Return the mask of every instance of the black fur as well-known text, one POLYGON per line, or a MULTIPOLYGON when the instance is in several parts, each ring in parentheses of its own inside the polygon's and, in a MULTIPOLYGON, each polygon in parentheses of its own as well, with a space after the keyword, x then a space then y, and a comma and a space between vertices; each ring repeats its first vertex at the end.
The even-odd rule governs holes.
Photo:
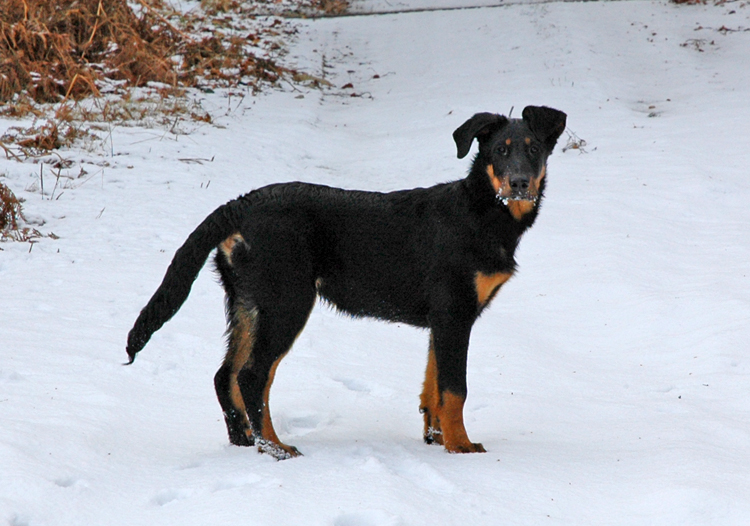
POLYGON ((155 332, 178 311, 211 251, 235 233, 242 236, 229 252, 218 249, 215 261, 226 292, 230 338, 228 360, 214 379, 232 443, 248 446, 272 435, 261 429, 272 367, 286 353, 306 321, 317 297, 323 298, 343 312, 430 328, 437 366, 437 385, 442 398, 446 392, 463 399, 466 395, 466 360, 471 327, 496 290, 482 303, 478 300, 477 275, 512 274, 517 266, 514 257, 519 238, 535 221, 544 190, 546 161, 565 126, 565 114, 547 107, 525 107, 522 120, 489 113, 476 114, 453 133, 459 159, 467 155, 475 138, 480 145, 467 178, 436 186, 384 193, 343 190, 320 185, 293 183, 272 185, 251 192, 218 208, 200 224, 177 252, 159 288, 139 316, 128 336, 127 352, 131 362, 155 332), (232 342, 234 331, 252 321, 252 357, 237 376, 249 421, 248 425, 229 394, 231 359, 242 344, 240 331, 232 342), (494 189, 490 171, 503 188, 494 189))

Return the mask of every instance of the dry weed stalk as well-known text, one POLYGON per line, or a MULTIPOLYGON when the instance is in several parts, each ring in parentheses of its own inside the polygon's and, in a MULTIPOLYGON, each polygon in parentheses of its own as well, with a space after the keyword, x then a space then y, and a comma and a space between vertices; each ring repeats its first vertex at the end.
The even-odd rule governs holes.
POLYGON ((7 185, 0 182, 0 231, 4 231, 8 229, 18 230, 19 222, 23 220, 21 203, 7 185))
MULTIPOLYGON (((10 189, 8 186, 0 182, 0 241, 31 241, 37 238, 43 237, 42 233, 35 229, 24 225, 25 221, 23 214, 21 202, 10 189)), ((54 234, 50 234, 50 237, 54 236, 54 234)))

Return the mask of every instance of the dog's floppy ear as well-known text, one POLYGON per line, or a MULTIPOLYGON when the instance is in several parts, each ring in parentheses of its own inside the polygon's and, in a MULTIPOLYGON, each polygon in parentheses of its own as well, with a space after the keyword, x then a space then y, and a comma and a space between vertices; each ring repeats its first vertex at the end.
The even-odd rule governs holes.
POLYGON ((488 113, 477 113, 454 131, 453 137, 457 147, 457 156, 459 159, 464 157, 469 153, 473 139, 476 138, 481 142, 483 138, 487 136, 492 132, 505 125, 509 121, 506 117, 498 114, 488 113))
POLYGON ((547 107, 527 106, 522 113, 522 117, 532 131, 551 151, 554 147, 558 139, 565 129, 566 125, 566 114, 558 110, 547 107))

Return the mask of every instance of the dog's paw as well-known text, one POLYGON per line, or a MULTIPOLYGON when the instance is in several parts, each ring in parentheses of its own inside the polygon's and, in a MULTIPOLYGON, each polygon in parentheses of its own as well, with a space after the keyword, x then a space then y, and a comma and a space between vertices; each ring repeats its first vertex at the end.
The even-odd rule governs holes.
POLYGON ((244 447, 249 447, 255 445, 255 440, 254 436, 252 432, 241 431, 237 430, 229 430, 229 440, 232 445, 244 447))
POLYGON ((481 443, 472 443, 468 442, 461 444, 452 444, 445 445, 446 450, 450 453, 485 453, 486 450, 481 443))
POLYGON ((284 460, 297 457, 302 455, 300 451, 295 447, 280 443, 277 443, 266 440, 257 440, 258 448, 258 452, 271 455, 273 457, 277 460, 284 460))
POLYGON ((435 428, 430 425, 424 433, 424 442, 429 445, 435 444, 442 445, 443 443, 443 437, 442 432, 439 428, 435 428))

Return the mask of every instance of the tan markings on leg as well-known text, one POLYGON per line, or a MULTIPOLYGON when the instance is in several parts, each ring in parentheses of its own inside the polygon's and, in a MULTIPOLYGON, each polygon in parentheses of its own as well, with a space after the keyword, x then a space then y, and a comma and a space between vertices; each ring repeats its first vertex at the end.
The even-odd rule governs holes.
POLYGON ((437 418, 438 410, 439 397, 437 377, 437 367, 432 336, 431 335, 429 352, 424 384, 422 393, 420 397, 420 410, 423 414, 424 422, 424 431, 423 435, 425 442, 442 444, 443 440, 439 422, 437 418))
POLYGON ((276 433, 271 418, 269 400, 270 390, 279 364, 286 354, 286 353, 274 362, 270 369, 268 377, 262 395, 262 416, 260 433, 262 439, 258 447, 260 452, 268 453, 280 460, 299 456, 302 454, 293 446, 287 445, 281 442, 276 433))
POLYGON ((477 296, 477 301, 480 306, 484 306, 489 303, 501 286, 512 277, 513 273, 505 272, 501 272, 490 274, 485 274, 481 272, 477 272, 475 276, 475 288, 477 296))
POLYGON ((280 441, 273 426, 270 413, 269 399, 270 389, 276 374, 276 370, 283 356, 276 360, 270 369, 266 385, 263 392, 262 420, 262 424, 261 436, 265 439, 275 443, 280 443, 280 441))
MULTIPOLYGON (((260 452, 270 454, 279 460, 302 456, 296 447, 282 443, 278 437, 273 426, 270 410, 269 400, 270 396, 270 390, 275 377, 276 371, 281 361, 288 354, 288 350, 271 365, 262 396, 261 439, 258 448, 260 452)), ((300 335, 301 329, 294 340, 300 335)))
POLYGON ((245 367, 250 365, 252 361, 252 352, 255 341, 255 334, 258 310, 254 308, 248 310, 240 306, 236 309, 229 336, 230 346, 224 361, 230 367, 229 384, 229 392, 232 403, 246 426, 245 432, 250 437, 252 431, 245 405, 238 382, 239 372, 245 367))
POLYGON ((227 260, 230 265, 232 264, 231 255, 235 245, 239 242, 244 242, 244 238, 240 234, 239 232, 236 232, 220 243, 219 248, 224 254, 227 260))
POLYGON ((481 443, 472 443, 469 439, 464 425, 463 416, 463 409, 465 401, 465 397, 444 390, 441 394, 441 402, 439 408, 439 418, 443 435, 443 440, 444 446, 448 452, 455 453, 465 453, 486 452, 481 443))
MULTIPOLYGON (((268 380, 266 380, 266 385, 263 389, 263 414, 261 422, 261 426, 260 435, 266 443, 260 446, 261 450, 270 446, 274 448, 280 448, 283 452, 280 458, 287 458, 299 456, 300 454, 296 447, 283 444, 276 433, 271 420, 271 408, 269 404, 269 396, 271 393, 271 385, 276 375, 276 370, 286 354, 283 354, 274 362, 268 374, 268 380)), ((280 452, 272 453, 278 458, 280 452)))

